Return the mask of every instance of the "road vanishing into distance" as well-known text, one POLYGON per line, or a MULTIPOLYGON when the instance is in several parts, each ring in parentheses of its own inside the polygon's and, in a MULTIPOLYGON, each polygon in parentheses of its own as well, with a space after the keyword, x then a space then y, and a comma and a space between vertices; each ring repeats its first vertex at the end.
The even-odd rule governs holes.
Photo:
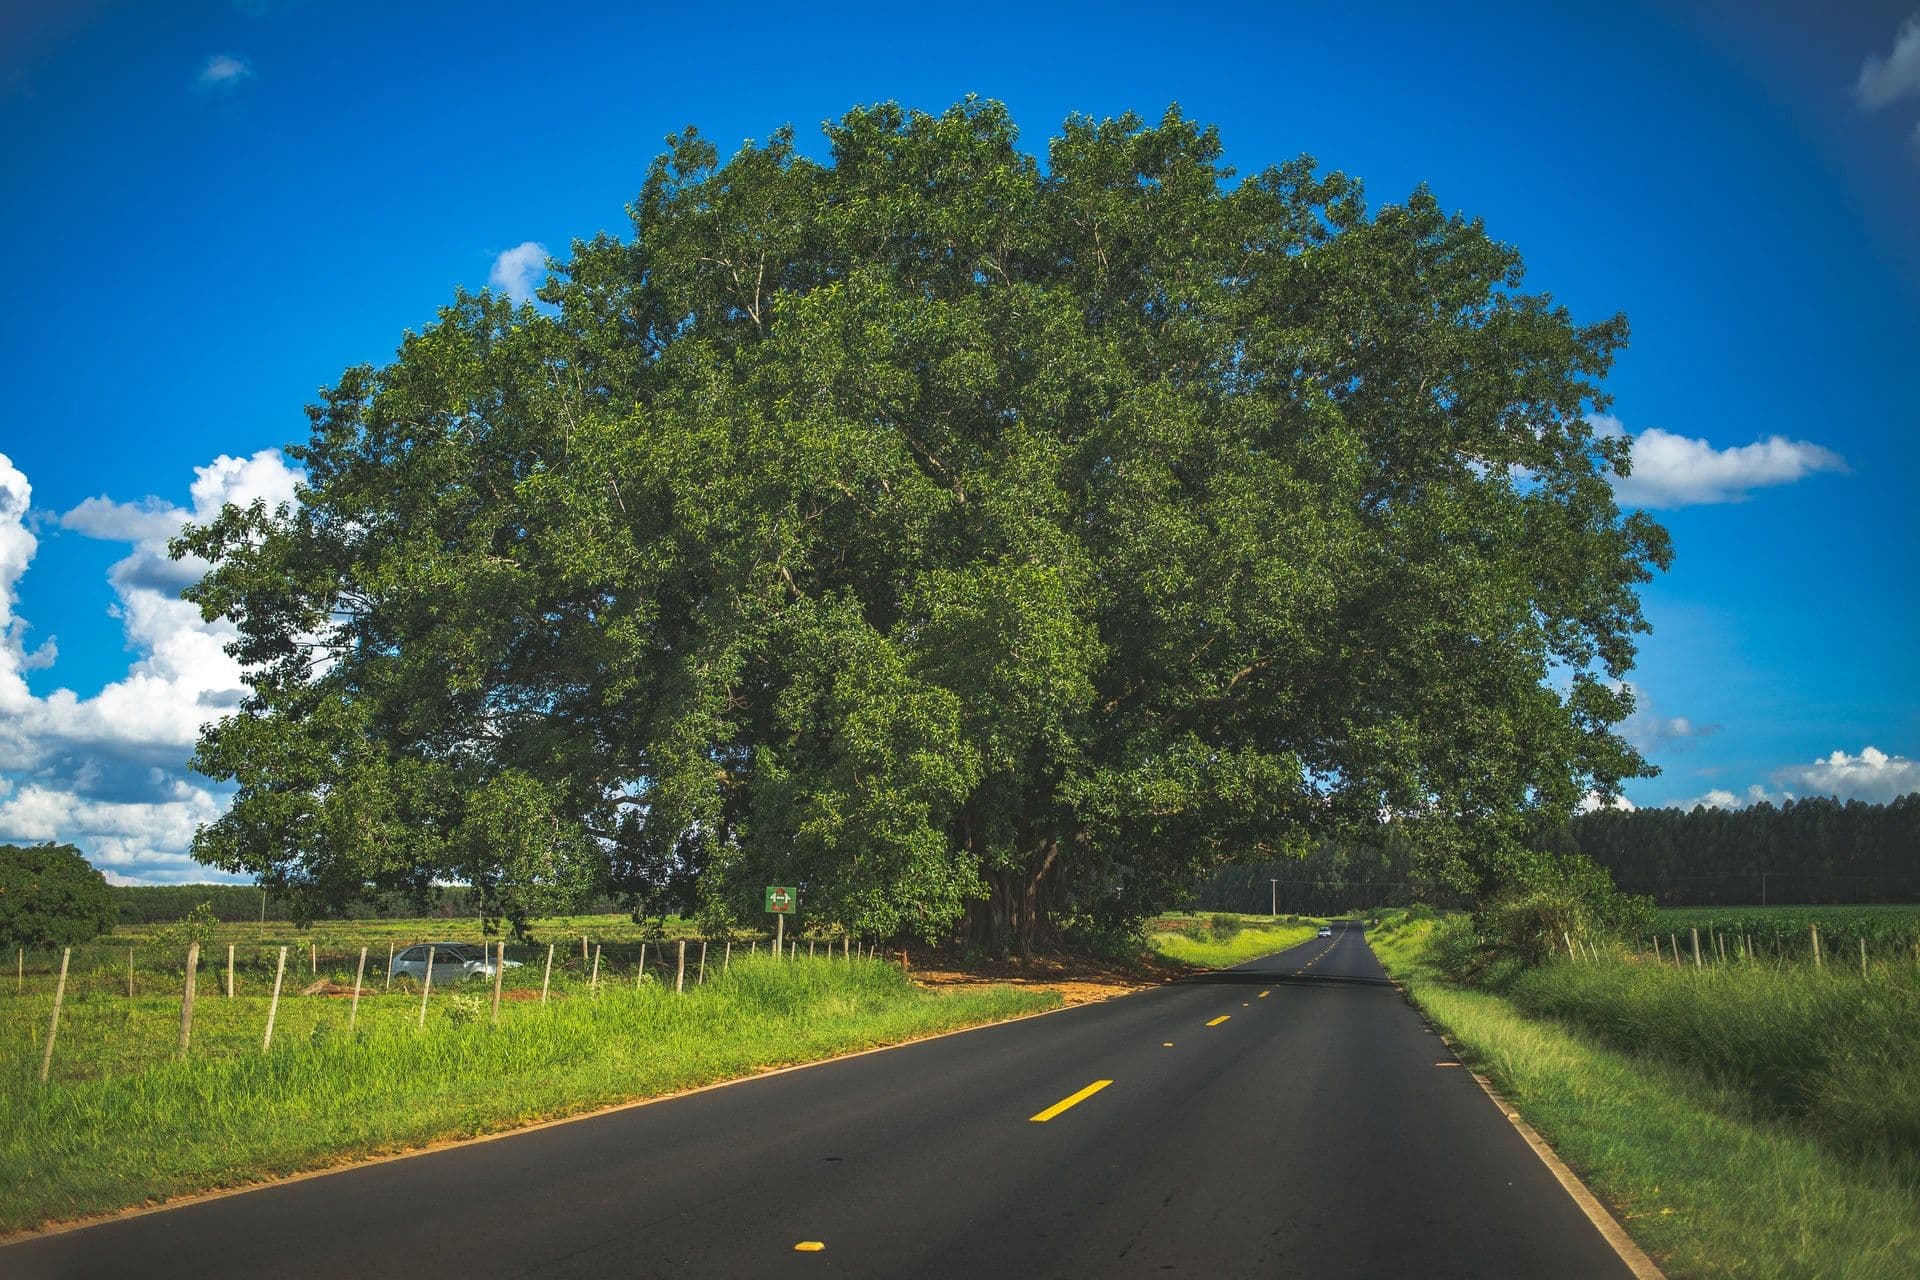
POLYGON ((462 1277, 1123 1277, 1136 1276, 1625 1277, 1632 1274, 1518 1132, 1386 978, 1356 926, 1235 969, 1129 996, 526 1132, 0 1246, 0 1277, 462 1277))

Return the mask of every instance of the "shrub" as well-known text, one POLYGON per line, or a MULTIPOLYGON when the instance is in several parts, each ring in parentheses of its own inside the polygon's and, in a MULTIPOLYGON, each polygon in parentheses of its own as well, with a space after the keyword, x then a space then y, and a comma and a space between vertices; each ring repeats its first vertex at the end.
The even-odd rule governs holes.
POLYGON ((1240 933, 1242 925, 1238 917, 1225 913, 1216 913, 1211 918, 1208 927, 1213 939, 1219 941, 1229 941, 1240 933))
POLYGON ((117 924, 119 911, 105 879, 72 844, 47 844, 25 847, 0 844, 0 945, 40 947, 63 946, 87 941, 117 924))
POLYGON ((1581 854, 1530 853, 1513 865, 1508 887, 1475 913, 1477 930, 1488 937, 1488 945, 1531 966, 1539 964, 1565 945, 1565 938, 1600 934, 1638 938, 1651 923, 1653 908, 1651 899, 1619 893, 1605 869, 1581 854))

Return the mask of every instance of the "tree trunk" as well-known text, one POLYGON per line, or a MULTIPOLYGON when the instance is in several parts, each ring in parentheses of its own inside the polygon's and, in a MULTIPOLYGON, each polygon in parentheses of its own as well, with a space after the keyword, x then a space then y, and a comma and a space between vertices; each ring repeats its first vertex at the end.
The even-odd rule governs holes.
POLYGON ((1057 838, 1048 837, 1038 846, 1024 868, 990 871, 984 875, 989 891, 986 898, 970 906, 966 931, 969 941, 998 955, 1015 949, 1023 960, 1031 958, 1037 941, 1052 934, 1050 914, 1054 896, 1050 891, 1056 877, 1052 875, 1060 848, 1057 838))

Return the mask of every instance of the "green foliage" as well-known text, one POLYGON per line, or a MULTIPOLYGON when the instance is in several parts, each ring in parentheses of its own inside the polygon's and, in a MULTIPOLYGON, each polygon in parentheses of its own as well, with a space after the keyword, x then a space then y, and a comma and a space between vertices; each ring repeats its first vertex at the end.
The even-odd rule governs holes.
POLYGON ((1220 941, 1229 941, 1241 931, 1242 923, 1237 917, 1226 913, 1215 913, 1208 922, 1209 932, 1214 939, 1220 941))
POLYGON ((1635 938, 1642 937, 1652 918, 1651 900, 1619 893, 1604 869, 1579 854, 1528 853, 1506 864, 1504 888, 1475 914, 1474 925, 1492 949, 1533 966, 1565 948, 1567 937, 1586 938, 1594 934, 1635 938))
POLYGON ((1381 809, 1443 815, 1448 873, 1471 881, 1520 828, 1647 769, 1611 728, 1632 706, 1614 686, 1643 627, 1635 590, 1670 554, 1658 525, 1617 509, 1608 480, 1628 469, 1627 444, 1590 428, 1625 321, 1578 324, 1546 295, 1523 293, 1521 257, 1423 190, 1370 212, 1357 182, 1302 158, 1237 179, 1214 132, 1183 117, 1067 120, 1040 167, 1000 105, 969 99, 936 117, 881 104, 827 125, 828 162, 803 157, 786 129, 728 159, 692 131, 669 140, 632 206, 632 238, 576 242, 541 294, 551 311, 463 293, 385 367, 350 369, 313 410, 298 507, 229 509, 176 544, 215 566, 189 593, 208 617, 233 621, 253 695, 203 737, 195 767, 238 786, 232 807, 196 838, 196 857, 258 878, 307 918, 371 889, 426 895, 437 880, 471 882, 511 922, 604 879, 643 914, 696 905, 710 926, 756 918, 763 885, 797 884, 808 913, 868 933, 954 931, 996 950, 1068 923, 1118 931, 1181 898, 1215 865, 1295 853, 1316 830, 1376 823, 1381 809))
POLYGON ((50 843, 32 846, 0 845, 0 946, 52 947, 84 942, 112 928, 119 914, 104 876, 73 845, 50 843))
POLYGON ((217 934, 221 923, 210 902, 203 901, 194 907, 180 920, 162 926, 151 933, 153 944, 163 952, 184 956, 190 946, 198 942, 205 951, 217 934))

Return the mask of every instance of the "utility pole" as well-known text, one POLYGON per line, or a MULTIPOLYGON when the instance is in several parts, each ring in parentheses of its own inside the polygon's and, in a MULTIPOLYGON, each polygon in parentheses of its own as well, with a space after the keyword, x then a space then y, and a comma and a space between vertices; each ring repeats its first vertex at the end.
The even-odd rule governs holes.
POLYGON ((1270 879, 1270 917, 1277 917, 1277 887, 1278 879, 1270 879))

